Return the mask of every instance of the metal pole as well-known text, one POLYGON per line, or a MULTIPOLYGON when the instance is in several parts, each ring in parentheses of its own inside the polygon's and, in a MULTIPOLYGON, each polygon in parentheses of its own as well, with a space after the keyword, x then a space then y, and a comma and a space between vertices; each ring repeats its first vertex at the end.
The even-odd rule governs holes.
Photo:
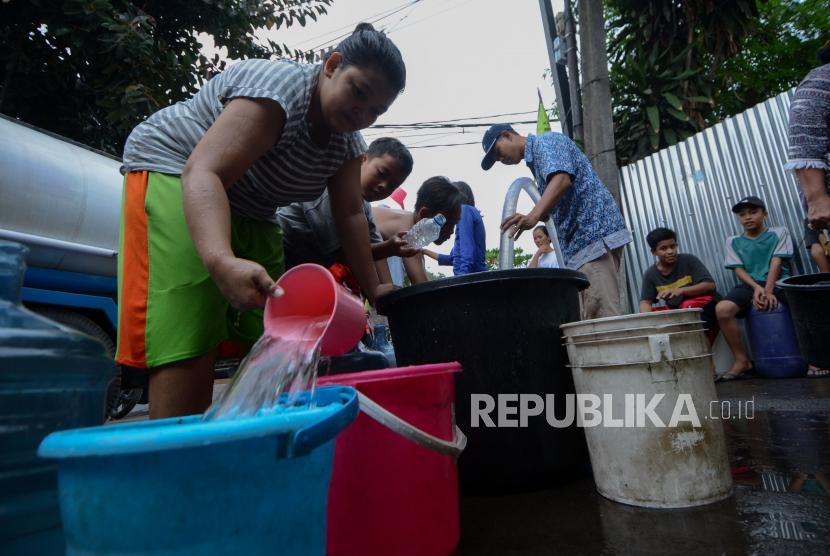
POLYGON ((572 137, 573 127, 570 110, 570 96, 567 83, 567 75, 564 63, 558 63, 555 41, 558 37, 553 12, 549 0, 539 0, 546 43, 548 51, 553 83, 555 91, 560 123, 565 135, 572 137))
POLYGON ((566 56, 569 78, 569 87, 573 126, 573 139, 580 143, 584 143, 584 135, 582 102, 580 90, 580 81, 578 67, 578 59, 576 41, 575 23, 571 6, 571 0, 565 0, 565 34, 566 56))
POLYGON ((585 146, 587 155, 602 182, 606 185, 616 200, 620 205, 619 172, 616 161, 607 54, 606 49, 602 0, 579 0, 580 36, 583 90, 585 106, 585 146))

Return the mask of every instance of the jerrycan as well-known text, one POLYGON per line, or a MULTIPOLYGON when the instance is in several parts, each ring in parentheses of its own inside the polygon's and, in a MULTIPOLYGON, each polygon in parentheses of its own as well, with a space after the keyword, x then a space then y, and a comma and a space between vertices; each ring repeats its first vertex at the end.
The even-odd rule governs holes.
POLYGON ((99 341, 29 312, 20 303, 27 248, 14 242, 0 241, 0 554, 63 554, 65 550, 58 503, 55 462, 39 459, 36 452, 43 438, 54 431, 104 423, 106 389, 115 376, 115 365, 99 341))

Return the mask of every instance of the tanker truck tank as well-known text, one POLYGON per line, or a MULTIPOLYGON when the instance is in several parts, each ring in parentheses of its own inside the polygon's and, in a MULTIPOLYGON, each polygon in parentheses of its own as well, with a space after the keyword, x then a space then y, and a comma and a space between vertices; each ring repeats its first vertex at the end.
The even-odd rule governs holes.
POLYGON ((19 242, 29 246, 28 266, 112 277, 116 276, 120 205, 123 179, 119 171, 120 163, 118 159, 77 143, 31 127, 0 114, 0 199, 0 238, 19 242))

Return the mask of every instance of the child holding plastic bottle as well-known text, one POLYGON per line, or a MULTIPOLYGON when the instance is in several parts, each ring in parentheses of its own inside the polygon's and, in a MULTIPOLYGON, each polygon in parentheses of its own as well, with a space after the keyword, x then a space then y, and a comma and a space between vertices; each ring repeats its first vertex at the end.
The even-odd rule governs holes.
MULTIPOLYGON (((426 180, 418 190, 413 212, 374 206, 372 210, 375 222, 383 238, 388 239, 409 231, 423 219, 430 219, 439 214, 444 216, 445 221, 434 244, 440 245, 451 236, 461 216, 462 195, 458 189, 447 177, 436 176, 426 180)), ((428 281, 425 269, 423 255, 418 255, 402 259, 412 285, 428 281)))
POLYGON ((252 342, 261 334, 261 309, 283 270, 282 235, 274 217, 277 207, 317 198, 327 189, 345 254, 363 291, 371 301, 392 288, 380 285, 372 258, 360 188, 360 164, 365 145, 358 131, 370 126, 389 107, 405 86, 406 69, 396 45, 370 25, 361 24, 329 54, 322 64, 311 65, 282 60, 243 60, 207 82, 191 99, 158 111, 133 130, 125 145, 123 170, 126 174, 119 255, 119 316, 117 361, 124 365, 149 369, 150 418, 202 413, 211 403, 216 346, 234 332, 252 342))

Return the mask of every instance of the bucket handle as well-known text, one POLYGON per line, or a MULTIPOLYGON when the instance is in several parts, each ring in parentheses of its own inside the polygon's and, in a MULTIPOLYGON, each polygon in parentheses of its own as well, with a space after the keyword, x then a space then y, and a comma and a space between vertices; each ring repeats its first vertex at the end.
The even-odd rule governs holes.
POLYGON ((668 362, 674 359, 671 346, 671 338, 669 334, 656 334, 654 335, 649 335, 648 337, 650 349, 652 356, 651 363, 660 363, 665 358, 668 362))
POLYGON ((289 457, 295 457, 307 455, 321 445, 331 440, 356 419, 359 409, 357 396, 352 395, 352 388, 340 387, 335 389, 328 389, 321 390, 319 403, 324 402, 342 404, 342 406, 326 417, 316 422, 299 429, 292 437, 289 444, 289 457))
POLYGON ((358 392, 359 407, 366 415, 395 432, 420 446, 457 459, 467 445, 467 438, 458 426, 454 425, 453 441, 446 441, 430 434, 401 419, 378 404, 360 392, 358 392))

